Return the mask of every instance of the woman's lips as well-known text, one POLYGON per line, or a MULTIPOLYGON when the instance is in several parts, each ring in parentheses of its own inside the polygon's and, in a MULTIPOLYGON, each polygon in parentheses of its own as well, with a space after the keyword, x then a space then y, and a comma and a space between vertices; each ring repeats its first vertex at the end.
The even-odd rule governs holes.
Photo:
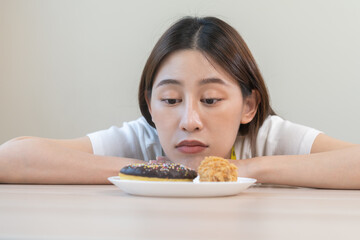
POLYGON ((199 141, 193 140, 184 140, 186 141, 181 141, 180 143, 176 145, 176 149, 183 153, 190 154, 198 153, 204 150, 209 146, 199 141))

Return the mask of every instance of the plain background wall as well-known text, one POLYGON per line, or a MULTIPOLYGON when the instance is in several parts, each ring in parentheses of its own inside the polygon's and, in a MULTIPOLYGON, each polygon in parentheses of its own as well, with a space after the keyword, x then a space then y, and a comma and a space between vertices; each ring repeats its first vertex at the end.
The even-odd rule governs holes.
POLYGON ((74 138, 115 125, 121 126, 122 122, 132 120, 140 116, 137 104, 137 88, 142 69, 153 46, 161 34, 178 18, 187 15, 213 15, 221 18, 235 27, 244 38, 258 63, 269 88, 273 108, 283 117, 291 121, 317 128, 334 137, 344 140, 360 143, 358 132, 360 119, 359 107, 360 25, 360 1, 317 0, 297 1, 266 0, 260 1, 193 0, 171 1, 164 0, 90 1, 35 1, 8 1, 0 0, 0 144, 13 137, 27 135, 55 138, 74 138))

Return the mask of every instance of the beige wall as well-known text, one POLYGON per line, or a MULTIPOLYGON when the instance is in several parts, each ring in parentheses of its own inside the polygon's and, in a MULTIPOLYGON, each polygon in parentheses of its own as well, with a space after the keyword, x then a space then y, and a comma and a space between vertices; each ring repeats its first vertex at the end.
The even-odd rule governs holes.
POLYGON ((73 138, 136 118, 140 115, 137 106, 137 85, 145 61, 159 35, 174 21, 183 15, 214 15, 227 21, 241 33, 252 51, 268 84, 274 109, 282 116, 292 121, 317 128, 336 138, 360 143, 358 132, 360 119, 359 107, 360 97, 358 93, 360 76, 360 1, 333 1, 323 0, 294 1, 270 0, 256 1, 191 0, 173 1, 162 0, 100 1, 0 1, 0 143, 17 136, 28 135, 56 138, 73 138))

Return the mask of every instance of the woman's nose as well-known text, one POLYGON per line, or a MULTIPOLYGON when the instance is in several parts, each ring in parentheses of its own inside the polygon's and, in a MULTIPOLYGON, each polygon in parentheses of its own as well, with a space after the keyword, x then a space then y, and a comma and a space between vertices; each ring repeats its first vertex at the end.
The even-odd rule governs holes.
POLYGON ((180 128, 185 131, 191 132, 200 130, 203 128, 203 124, 200 117, 198 109, 197 110, 195 106, 194 108, 194 104, 187 104, 183 113, 181 117, 180 128))

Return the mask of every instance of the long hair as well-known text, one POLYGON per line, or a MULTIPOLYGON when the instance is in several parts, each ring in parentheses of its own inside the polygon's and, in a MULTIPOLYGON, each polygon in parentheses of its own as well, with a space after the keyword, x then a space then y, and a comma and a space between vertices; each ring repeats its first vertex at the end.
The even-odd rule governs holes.
POLYGON ((258 131, 267 116, 275 114, 270 105, 268 92, 262 76, 254 59, 250 51, 245 42, 237 31, 232 27, 220 19, 213 17, 206 17, 202 18, 196 17, 185 17, 173 24, 160 38, 154 47, 144 67, 140 82, 138 95, 139 105, 142 114, 150 125, 155 127, 148 108, 146 98, 150 101, 152 89, 156 74, 163 61, 167 56, 176 51, 188 49, 196 50, 201 52, 219 65, 236 80, 240 87, 244 98, 248 97, 254 89, 259 92, 258 106, 258 110, 252 121, 246 124, 241 124, 238 131, 240 135, 249 135, 253 152, 255 152, 255 142, 258 131))

